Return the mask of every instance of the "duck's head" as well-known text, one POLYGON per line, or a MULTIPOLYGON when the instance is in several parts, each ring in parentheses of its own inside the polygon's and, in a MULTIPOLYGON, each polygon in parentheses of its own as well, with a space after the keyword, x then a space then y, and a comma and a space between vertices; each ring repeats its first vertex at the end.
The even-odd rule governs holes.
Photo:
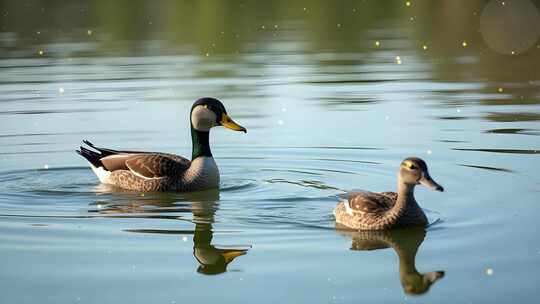
POLYGON ((218 99, 207 97, 196 100, 192 107, 190 118, 191 124, 194 129, 198 131, 207 132, 212 128, 218 126, 223 126, 231 130, 247 132, 246 128, 239 125, 229 117, 223 104, 218 99))
POLYGON ((429 189, 442 192, 444 188, 433 180, 430 175, 425 161, 419 158, 413 157, 409 157, 404 160, 401 164, 399 174, 399 178, 401 182, 412 186, 420 184, 425 186, 429 189))

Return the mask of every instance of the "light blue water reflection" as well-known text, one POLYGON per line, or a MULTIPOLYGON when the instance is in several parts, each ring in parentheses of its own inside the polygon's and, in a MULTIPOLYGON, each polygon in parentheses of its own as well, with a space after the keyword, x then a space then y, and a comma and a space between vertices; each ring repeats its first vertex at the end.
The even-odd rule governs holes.
POLYGON ((486 0, 458 4, 413 1, 411 8, 401 2, 349 1, 315 1, 259 3, 241 2, 103 2, 72 1, 68 3, 1 1, 0 71, 0 263, 3 298, 12 303, 131 302, 314 302, 318 303, 381 302, 537 302, 540 258, 538 211, 540 134, 540 49, 537 44, 514 56, 498 53, 487 45, 477 27, 486 0), (192 101, 201 96, 220 97, 235 119, 250 130, 246 136, 220 129, 211 134, 212 148, 223 177, 219 193, 178 194, 147 194, 118 192, 102 186, 74 150, 83 138, 113 148, 167 151, 189 156, 191 152, 188 114, 192 101), (337 194, 350 189, 394 190, 397 168, 402 158, 415 154, 428 162, 432 176, 448 190, 441 194, 418 189, 417 198, 434 224, 425 231, 377 235, 344 233, 335 229, 332 213, 337 194), (424 280, 416 275, 432 272, 424 280))

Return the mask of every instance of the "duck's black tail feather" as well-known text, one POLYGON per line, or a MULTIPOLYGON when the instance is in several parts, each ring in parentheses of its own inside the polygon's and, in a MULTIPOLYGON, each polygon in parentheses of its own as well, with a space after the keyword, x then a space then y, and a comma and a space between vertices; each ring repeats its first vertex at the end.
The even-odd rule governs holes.
POLYGON ((124 151, 116 150, 105 148, 97 147, 93 144, 87 140, 83 140, 83 143, 96 151, 91 150, 82 146, 80 146, 79 150, 76 150, 76 152, 88 160, 91 164, 97 168, 100 167, 105 167, 101 161, 102 158, 112 155, 121 154, 141 154, 139 153, 145 154, 150 152, 134 151, 124 151))
POLYGON ((101 161, 102 158, 112 155, 129 153, 128 154, 148 153, 149 152, 133 151, 124 151, 116 150, 105 148, 98 147, 94 145, 94 144, 87 140, 83 140, 83 143, 95 150, 91 150, 82 146, 80 146, 79 150, 76 150, 76 152, 88 160, 91 164, 97 168, 100 167, 105 167, 101 161))
POLYGON ((91 163, 94 167, 98 168, 99 167, 103 167, 103 165, 100 160, 103 156, 102 154, 88 149, 80 145, 80 149, 75 151, 82 156, 91 163))
POLYGON ((96 150, 100 152, 102 157, 119 154, 133 154, 148 153, 150 152, 139 151, 119 150, 117 150, 105 148, 95 146, 95 145, 87 140, 83 140, 83 143, 96 150))
POLYGON ((87 140, 83 140, 83 143, 96 150, 100 152, 101 156, 101 157, 105 157, 111 155, 122 153, 123 152, 111 149, 96 147, 94 144, 87 140))
POLYGON ((122 152, 110 149, 96 147, 94 144, 87 140, 83 140, 83 143, 95 150, 91 150, 80 145, 80 149, 75 151, 89 161, 91 164, 97 168, 100 167, 104 167, 103 162, 102 164, 101 159, 107 156, 117 154, 122 152))

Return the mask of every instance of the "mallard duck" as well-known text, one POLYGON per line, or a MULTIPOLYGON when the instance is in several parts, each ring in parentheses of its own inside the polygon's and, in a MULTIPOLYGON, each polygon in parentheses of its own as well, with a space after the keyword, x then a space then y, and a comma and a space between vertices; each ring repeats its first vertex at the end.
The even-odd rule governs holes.
POLYGON ((128 190, 145 191, 178 191, 182 192, 203 190, 219 187, 220 177, 218 168, 210 150, 209 139, 209 132, 212 127, 223 126, 232 130, 247 132, 245 128, 239 125, 229 117, 223 104, 218 99, 206 97, 199 99, 193 104, 190 114, 192 145, 192 161, 177 155, 164 153, 133 151, 121 151, 97 147, 88 141, 82 141, 93 150, 81 146, 76 152, 88 160, 92 169, 102 183, 109 184, 128 190))
POLYGON ((426 216, 414 198, 414 189, 416 185, 420 184, 436 191, 444 191, 443 187, 438 184, 430 177, 426 163, 421 158, 411 157, 404 160, 401 164, 398 176, 398 192, 384 192, 380 193, 364 192, 356 192, 348 193, 337 205, 334 210, 334 215, 337 222, 352 229, 367 230, 382 230, 406 226, 426 226, 428 222, 426 216))
POLYGON ((398 229, 383 231, 350 231, 338 230, 341 228, 340 224, 336 224, 338 232, 352 238, 351 250, 365 251, 389 248, 393 248, 398 257, 399 263, 399 277, 404 291, 408 294, 418 295, 427 292, 432 285, 444 276, 444 271, 435 271, 424 273, 417 272, 416 263, 416 254, 425 237, 427 231, 422 227, 417 227, 410 229, 398 229))

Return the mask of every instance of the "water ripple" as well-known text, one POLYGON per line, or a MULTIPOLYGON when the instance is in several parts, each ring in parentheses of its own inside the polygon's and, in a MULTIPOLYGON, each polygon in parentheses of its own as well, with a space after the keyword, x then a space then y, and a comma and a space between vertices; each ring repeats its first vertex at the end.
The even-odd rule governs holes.
POLYGON ((452 150, 459 151, 465 151, 484 152, 493 153, 514 154, 540 154, 540 149, 508 149, 490 148, 486 148, 482 149, 478 148, 452 148, 452 150))

